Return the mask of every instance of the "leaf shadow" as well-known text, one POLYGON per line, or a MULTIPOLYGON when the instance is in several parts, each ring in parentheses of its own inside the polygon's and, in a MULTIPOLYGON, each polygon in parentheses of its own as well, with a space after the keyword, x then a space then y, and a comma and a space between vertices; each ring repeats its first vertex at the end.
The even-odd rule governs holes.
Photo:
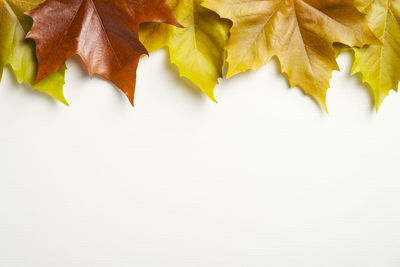
MULTIPOLYGON (((192 83, 187 77, 181 76, 178 67, 174 64, 170 63, 170 59, 169 55, 164 57, 163 64, 164 62, 165 68, 170 72, 175 84, 183 84, 183 86, 178 86, 175 88, 181 88, 185 89, 184 91, 197 99, 204 99, 205 95, 202 90, 192 83)), ((89 73, 87 67, 84 62, 79 55, 74 55, 68 60, 73 64, 80 69, 80 79, 85 79, 90 78, 89 73)), ((126 96, 115 84, 101 76, 96 74, 92 76, 105 81, 112 85, 119 93, 118 93, 122 101, 126 102, 126 96)), ((168 53, 167 49, 164 49, 166 53, 168 53)), ((151 52, 147 57, 151 57, 151 52)))
POLYGON ((8 80, 12 86, 13 89, 22 90, 23 90, 25 94, 28 94, 30 98, 45 98, 50 105, 55 106, 60 104, 60 102, 55 99, 48 94, 44 92, 42 92, 32 87, 31 85, 26 82, 19 83, 19 82, 14 74, 14 72, 11 66, 7 65, 6 65, 4 69, 4 70, 8 72, 8 76, 9 80, 8 80))
MULTIPOLYGON (((334 43, 333 47, 335 51, 336 60, 340 55, 347 55, 352 58, 351 59, 351 65, 348 69, 347 71, 350 77, 356 79, 357 84, 358 88, 362 88, 366 89, 366 91, 369 97, 370 101, 369 106, 370 104, 370 109, 371 113, 376 113, 375 102, 375 98, 373 90, 368 83, 364 83, 362 80, 362 74, 360 73, 351 74, 352 70, 352 67, 351 67, 354 63, 355 57, 353 49, 349 46, 344 44, 338 43, 334 43)), ((363 92, 365 92, 364 89, 363 92)))
POLYGON ((93 77, 90 77, 88 69, 82 58, 77 54, 74 55, 68 59, 68 67, 72 67, 77 69, 80 70, 73 75, 77 75, 78 72, 79 77, 76 78, 81 79, 88 80, 90 81, 94 79, 99 79, 105 82, 111 86, 113 90, 114 95, 116 95, 121 103, 129 103, 129 101, 127 97, 120 88, 119 88, 112 82, 98 74, 93 74, 93 77))
MULTIPOLYGON (((284 82, 286 86, 286 90, 289 91, 296 89, 294 90, 299 90, 305 98, 311 99, 314 104, 315 104, 315 108, 319 110, 322 117, 326 115, 325 113, 317 101, 312 97, 304 92, 299 86, 291 87, 289 80, 289 78, 287 74, 281 71, 282 69, 279 59, 275 56, 269 60, 265 66, 272 67, 274 76, 277 77, 281 78, 284 82)), ((224 79, 229 81, 233 83, 235 79, 239 79, 240 76, 245 75, 249 75, 250 73, 254 73, 259 71, 259 69, 257 70, 248 70, 244 72, 237 74, 233 76, 228 79, 226 79, 226 75, 224 75, 224 79)), ((268 90, 268 86, 264 86, 267 88, 268 90)))
MULTIPOLYGON (((86 78, 90 78, 89 75, 88 69, 83 60, 78 54, 75 54, 66 61, 75 66, 73 67, 78 67, 79 70, 80 68, 80 73, 79 71, 80 77, 78 77, 84 79, 86 78)), ((100 78, 102 78, 102 77, 98 75, 93 75, 100 78)))
MULTIPOLYGON (((188 78, 181 75, 179 69, 175 64, 171 63, 169 52, 167 48, 162 48, 167 55, 168 56, 165 56, 163 61, 164 63, 165 68, 163 69, 167 69, 172 75, 170 76, 174 79, 174 83, 181 84, 184 86, 180 87, 179 85, 179 88, 184 88, 186 92, 193 96, 197 99, 202 99, 202 101, 205 97, 205 96, 204 92, 189 79, 188 78)), ((149 56, 150 58, 151 54, 151 52, 149 56)))
POLYGON ((301 92, 302 96, 312 100, 312 101, 315 105, 315 107, 319 110, 322 115, 328 115, 330 114, 326 114, 321 106, 312 96, 307 94, 300 86, 293 86, 290 84, 290 80, 288 75, 287 73, 282 71, 282 66, 277 56, 274 56, 270 61, 270 62, 274 62, 276 64, 276 68, 274 68, 277 75, 280 75, 284 77, 285 84, 287 85, 286 90, 289 91, 290 91, 295 89, 301 92))
MULTIPOLYGON (((366 83, 362 83, 362 74, 358 73, 351 75, 351 67, 348 72, 350 77, 355 79, 357 83, 357 90, 362 90, 362 91, 367 93, 368 94, 369 102, 369 109, 371 114, 374 114, 376 112, 375 107, 375 101, 373 89, 366 83)), ((323 114, 323 110, 315 99, 304 92, 299 86, 293 87, 291 87, 287 73, 282 72, 278 71, 281 70, 281 64, 278 58, 275 56, 273 61, 276 63, 279 69, 277 69, 277 73, 279 73, 285 77, 285 81, 290 91, 292 88, 296 88, 300 90, 304 96, 311 98, 316 105, 316 107, 317 105, 323 114)), ((340 54, 346 53, 350 53, 352 58, 352 61, 351 65, 354 61, 354 54, 349 51, 345 51, 340 54)), ((336 72, 341 72, 342 70, 341 69, 336 72)), ((332 90, 331 86, 328 90, 332 90)), ((333 76, 330 81, 331 82, 333 76)))
MULTIPOLYGON (((376 113, 375 101, 375 97, 374 92, 372 88, 368 83, 364 83, 362 80, 362 74, 358 72, 354 74, 351 74, 351 68, 352 70, 351 66, 348 71, 348 73, 351 78, 356 80, 357 86, 358 84, 357 89, 362 90, 362 91, 367 93, 370 101, 369 100, 370 111, 371 115, 376 113)), ((339 54, 348 54, 351 58, 351 65, 355 64, 354 63, 354 52, 349 50, 344 51, 339 54)))
POLYGON ((357 89, 367 93, 368 94, 369 102, 369 107, 371 114, 375 114, 376 112, 375 102, 375 98, 373 90, 371 86, 367 83, 363 83, 362 81, 362 77, 361 73, 357 73, 350 76, 356 80, 358 87, 357 85, 357 89))

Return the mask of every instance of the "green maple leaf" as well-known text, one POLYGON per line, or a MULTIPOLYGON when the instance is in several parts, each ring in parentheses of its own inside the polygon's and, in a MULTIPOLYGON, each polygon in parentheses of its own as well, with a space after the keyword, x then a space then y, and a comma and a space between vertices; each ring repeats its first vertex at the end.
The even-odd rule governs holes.
POLYGON ((382 102, 392 89, 397 91, 400 77, 400 0, 388 0, 384 1, 378 0, 356 0, 355 5, 363 12, 367 14, 367 19, 370 27, 374 33, 382 42, 382 46, 373 45, 366 47, 358 48, 354 48, 355 56, 355 61, 353 67, 352 74, 361 73, 363 81, 371 87, 375 98, 376 109, 378 110, 382 102))
POLYGON ((167 46, 170 54, 171 62, 177 66, 181 75, 189 79, 196 85, 210 98, 215 101, 214 94, 214 87, 218 82, 218 78, 222 77, 222 70, 224 62, 224 47, 228 38, 230 25, 228 21, 222 19, 214 12, 202 6, 203 0, 168 0, 174 15, 185 28, 180 28, 157 23, 149 23, 142 25, 140 33, 141 40, 148 51, 153 51, 167 46))
POLYGON ((27 82, 33 88, 46 93, 55 98, 67 106, 68 104, 63 95, 64 76, 66 67, 64 66, 54 73, 53 73, 41 82, 34 84, 37 71, 37 62, 35 54, 35 47, 33 41, 24 39, 31 25, 31 21, 29 17, 25 16, 24 12, 32 9, 38 6, 44 0, 0 0, 0 81, 5 66, 9 66, 15 75, 19 83, 27 82))

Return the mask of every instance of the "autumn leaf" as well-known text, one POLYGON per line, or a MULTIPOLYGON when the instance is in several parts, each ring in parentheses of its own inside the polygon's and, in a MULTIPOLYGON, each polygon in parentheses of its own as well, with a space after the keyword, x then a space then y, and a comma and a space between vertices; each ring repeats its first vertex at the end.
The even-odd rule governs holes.
POLYGON ((140 55, 147 54, 146 50, 140 42, 138 37, 139 25, 144 22, 164 22, 179 26, 165 0, 48 0, 37 8, 27 13, 32 17, 34 22, 32 28, 27 37, 36 40, 36 51, 39 64, 37 82, 40 81, 63 65, 68 58, 76 54, 82 58, 88 69, 90 76, 97 74, 117 85, 127 96, 133 105, 136 76, 136 71, 140 55))
POLYGON ((369 0, 358 0, 354 2, 361 11, 366 13, 369 25, 374 33, 382 42, 382 46, 371 46, 360 48, 354 48, 355 54, 355 61, 353 67, 352 74, 361 73, 363 81, 371 87, 374 94, 376 109, 378 110, 382 102, 392 89, 397 91, 400 77, 400 0, 389 0, 385 1, 369 0))
POLYGON ((25 40, 26 33, 30 27, 31 19, 22 13, 36 7, 42 0, 0 0, 0 80, 5 66, 10 66, 16 77, 19 83, 25 82, 29 84, 34 88, 40 91, 47 93, 66 105, 68 105, 63 95, 63 91, 65 67, 61 65, 59 70, 40 82, 34 85, 37 69, 37 60, 36 62, 34 43, 30 40, 25 40))
POLYGON ((140 33, 140 38, 144 45, 149 51, 153 51, 165 46, 169 49, 171 63, 177 65, 181 75, 189 79, 206 93, 211 99, 215 101, 213 89, 218 82, 218 78, 222 76, 222 68, 224 61, 224 47, 228 38, 229 22, 222 19, 214 12, 201 6, 202 0, 168 0, 168 4, 171 6, 174 15, 177 19, 185 28, 178 28, 167 25, 151 23, 142 25, 140 33))
POLYGON ((363 15, 353 5, 353 0, 217 0, 206 0, 203 5, 215 11, 223 17, 233 21, 230 38, 227 45, 228 78, 236 74, 250 69, 255 70, 266 64, 273 56, 277 56, 281 64, 282 72, 287 73, 291 86, 299 86, 308 94, 310 94, 326 111, 326 93, 333 70, 339 70, 335 57, 333 43, 341 43, 351 46, 362 46, 366 44, 380 44, 368 27, 363 15))

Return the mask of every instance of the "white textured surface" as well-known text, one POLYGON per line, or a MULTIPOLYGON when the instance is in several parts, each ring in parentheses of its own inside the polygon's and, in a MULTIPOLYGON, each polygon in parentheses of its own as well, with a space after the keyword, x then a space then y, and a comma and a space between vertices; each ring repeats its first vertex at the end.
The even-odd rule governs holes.
POLYGON ((76 59, 69 62, 65 94, 72 107, 66 107, 16 84, 9 72, 5 73, 0 88, 0 267, 182 267, 195 266, 264 267, 269 266, 400 267, 400 95, 392 94, 383 104, 379 113, 375 114, 367 91, 356 78, 349 76, 351 58, 348 53, 338 58, 343 72, 334 74, 328 96, 329 116, 324 115, 313 101, 296 89, 290 89, 273 62, 256 73, 247 73, 226 81, 216 88, 216 96, 220 103, 213 103, 195 89, 179 80, 175 69, 169 68, 165 51, 159 51, 142 60, 139 66, 135 109, 111 84, 99 79, 90 80, 76 59))

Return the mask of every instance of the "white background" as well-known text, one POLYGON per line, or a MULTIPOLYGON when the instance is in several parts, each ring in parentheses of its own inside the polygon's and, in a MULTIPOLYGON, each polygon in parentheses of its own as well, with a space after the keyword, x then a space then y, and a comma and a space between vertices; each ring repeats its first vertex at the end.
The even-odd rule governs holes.
POLYGON ((176 68, 169 65, 166 51, 159 51, 140 61, 134 109, 125 97, 108 82, 96 78, 91 81, 77 57, 69 61, 64 94, 72 107, 66 107, 17 83, 7 70, 0 86, 0 267, 183 267, 194 266, 221 267, 354 266, 400 267, 400 95, 390 94, 377 115, 369 94, 356 77, 349 76, 352 56, 344 53, 339 59, 342 72, 335 72, 328 95, 329 116, 325 115, 315 103, 298 89, 290 89, 274 61, 255 73, 249 72, 222 82, 216 89, 217 105, 186 81, 179 80, 176 68))

